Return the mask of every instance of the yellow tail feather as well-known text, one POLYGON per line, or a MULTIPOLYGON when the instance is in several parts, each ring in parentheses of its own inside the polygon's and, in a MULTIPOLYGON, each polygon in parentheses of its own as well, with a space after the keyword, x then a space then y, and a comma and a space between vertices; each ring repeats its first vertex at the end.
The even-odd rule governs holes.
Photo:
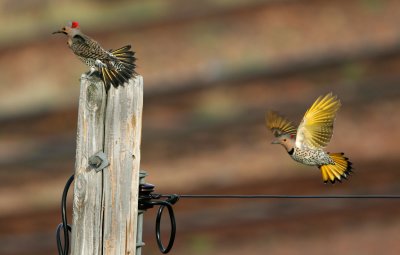
POLYGON ((319 166, 320 169, 322 174, 322 178, 325 183, 329 181, 333 184, 337 179, 340 183, 342 179, 347 179, 347 178, 350 174, 352 171, 352 164, 347 157, 345 157, 343 153, 328 153, 330 157, 334 162, 336 164, 329 165, 325 165, 319 166))

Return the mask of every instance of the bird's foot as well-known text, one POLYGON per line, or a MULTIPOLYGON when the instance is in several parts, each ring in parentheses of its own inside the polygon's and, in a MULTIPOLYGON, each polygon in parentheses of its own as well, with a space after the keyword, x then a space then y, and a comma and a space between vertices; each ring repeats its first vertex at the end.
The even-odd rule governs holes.
POLYGON ((80 81, 87 80, 88 80, 89 76, 88 78, 88 73, 83 73, 80 78, 80 81))
POLYGON ((92 76, 93 72, 89 71, 87 72, 82 74, 80 78, 81 82, 83 80, 87 80, 92 76))
POLYGON ((103 63, 103 62, 98 59, 96 59, 95 64, 95 66, 99 69, 104 68, 102 67, 107 67, 107 65, 103 63))
POLYGON ((87 72, 82 74, 80 78, 81 82, 83 80, 88 80, 94 76, 99 77, 100 77, 100 74, 96 69, 92 68, 87 72))

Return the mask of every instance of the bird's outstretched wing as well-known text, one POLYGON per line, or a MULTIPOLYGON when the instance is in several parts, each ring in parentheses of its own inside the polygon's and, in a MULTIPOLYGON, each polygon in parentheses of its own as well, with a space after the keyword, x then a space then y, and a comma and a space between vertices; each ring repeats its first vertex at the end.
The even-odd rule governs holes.
POLYGON ((324 148, 329 142, 332 136, 333 132, 333 126, 337 111, 341 105, 340 101, 334 96, 330 93, 326 95, 318 97, 318 98, 314 103, 307 111, 304 116, 302 122, 301 122, 297 131, 296 143, 296 147, 302 148, 302 147, 306 146, 310 148, 324 148))
POLYGON ((268 111, 266 115, 266 125, 273 133, 275 137, 277 137, 283 134, 287 134, 295 136, 296 134, 296 129, 294 125, 289 121, 285 118, 281 116, 277 113, 272 111, 268 111))

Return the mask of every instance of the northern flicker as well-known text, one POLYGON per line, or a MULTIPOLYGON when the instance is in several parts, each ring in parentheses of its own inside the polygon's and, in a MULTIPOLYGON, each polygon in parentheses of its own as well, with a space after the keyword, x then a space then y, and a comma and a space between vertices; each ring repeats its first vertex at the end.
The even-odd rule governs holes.
POLYGON ((347 157, 344 156, 344 153, 330 153, 323 150, 329 142, 333 133, 333 126, 336 114, 341 105, 340 101, 330 93, 324 96, 320 96, 306 112, 300 124, 296 130, 295 126, 289 121, 275 112, 268 112, 266 116, 266 124, 276 138, 271 144, 281 144, 287 151, 290 156, 296 161, 306 165, 317 166, 320 170, 322 174, 322 178, 325 183, 329 181, 332 183, 346 179, 352 171, 352 164, 347 157))
POLYGON ((67 43, 75 55, 91 68, 90 69, 88 76, 92 75, 97 70, 105 84, 107 91, 112 84, 114 87, 123 86, 125 82, 128 82, 132 77, 136 75, 135 68, 135 53, 130 50, 131 46, 127 45, 118 49, 108 51, 102 48, 99 43, 80 31, 79 22, 73 21, 59 30, 52 33, 62 33, 68 36, 68 40, 67 43))

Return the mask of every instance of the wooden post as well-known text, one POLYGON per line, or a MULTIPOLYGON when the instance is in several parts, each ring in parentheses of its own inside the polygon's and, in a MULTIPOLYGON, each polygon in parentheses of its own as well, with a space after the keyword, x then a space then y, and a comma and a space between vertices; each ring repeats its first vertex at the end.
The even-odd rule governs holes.
POLYGON ((104 136, 104 118, 106 102, 106 93, 102 81, 93 77, 93 79, 81 81, 78 116, 77 141, 74 190, 73 209, 73 221, 71 237, 71 254, 100 254, 102 249, 102 204, 103 189, 102 184, 102 174, 98 173, 89 166, 89 157, 98 152, 103 150, 104 136))
POLYGON ((143 97, 142 78, 138 77, 130 84, 118 89, 110 89, 107 103, 105 129, 105 152, 108 156, 110 161, 110 167, 104 171, 104 206, 105 210, 104 215, 104 246, 103 250, 105 255, 135 254, 136 246, 136 234, 138 207, 139 167, 140 159, 141 126, 143 97))
POLYGON ((138 196, 141 132, 141 127, 143 100, 143 77, 138 76, 123 87, 112 88, 106 93, 103 82, 96 76, 81 80, 81 86, 79 106, 77 144, 73 212, 73 221, 71 239, 71 255, 78 255, 92 254, 117 255, 123 254, 135 255, 138 206, 138 196), (109 166, 97 172, 97 166, 101 168, 105 165, 109 166), (98 152, 104 152, 104 159, 98 152))

